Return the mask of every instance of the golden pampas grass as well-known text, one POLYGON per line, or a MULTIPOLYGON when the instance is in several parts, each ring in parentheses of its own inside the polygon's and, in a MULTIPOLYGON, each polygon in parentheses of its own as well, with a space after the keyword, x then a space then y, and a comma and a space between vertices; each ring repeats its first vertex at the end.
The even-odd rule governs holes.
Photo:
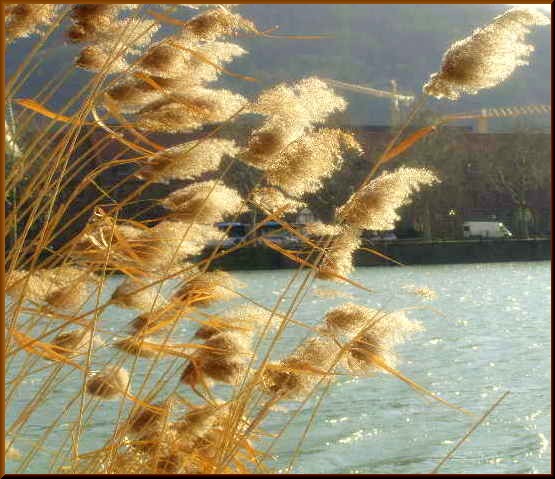
POLYGON ((413 192, 418 192, 421 186, 428 186, 438 182, 438 178, 429 170, 421 168, 413 168, 401 167, 391 172, 385 172, 370 182, 359 191, 352 195, 345 205, 337 209, 337 215, 350 225, 362 229, 378 231, 385 231, 394 229, 395 223, 399 218, 397 209, 409 203, 413 192))
POLYGON ((120 56, 115 57, 101 46, 95 45, 91 45, 82 49, 75 62, 78 67, 95 72, 104 71, 107 73, 113 73, 124 70, 127 66, 126 61, 120 56))
POLYGON ((53 22, 60 6, 56 4, 13 4, 5 11, 6 17, 6 21, 5 32, 7 44, 19 38, 25 38, 34 35, 39 35, 44 32, 44 28, 53 22))
POLYGON ((409 319, 404 312, 393 312, 377 311, 369 308, 366 314, 369 325, 349 343, 344 363, 348 369, 354 372, 374 372, 380 370, 380 361, 391 367, 395 367, 398 358, 394 349, 396 345, 401 344, 408 338, 417 332, 422 331, 423 327, 421 323, 409 319))
POLYGON ((338 111, 343 111, 346 107, 345 101, 334 93, 327 84, 316 78, 312 77, 302 80, 292 85, 281 84, 262 93, 250 107, 250 111, 265 117, 265 123, 259 128, 253 131, 248 146, 241 159, 247 163, 260 169, 265 170, 273 166, 278 167, 280 163, 279 154, 286 148, 294 142, 300 140, 307 130, 322 122, 332 113, 338 111))
POLYGON ((361 244, 361 232, 358 228, 344 227, 338 235, 334 235, 330 245, 325 248, 323 256, 318 267, 317 277, 323 279, 338 281, 340 280, 339 276, 347 277, 353 270, 353 256, 361 244))
POLYGON ((175 191, 168 196, 162 203, 167 208, 173 211, 173 216, 178 219, 184 221, 198 222, 204 224, 211 224, 223 221, 226 217, 239 214, 244 209, 243 205, 243 201, 237 191, 223 185, 216 181, 207 181, 203 182, 199 182, 175 191))
POLYGON ((105 101, 116 106, 122 113, 134 113, 145 107, 149 104, 158 101, 167 96, 170 92, 188 86, 184 80, 158 77, 147 77, 148 81, 133 77, 120 81, 105 91, 105 101))
POLYGON ((150 432, 159 433, 162 431, 159 431, 166 421, 171 409, 171 405, 170 402, 165 404, 156 404, 161 410, 154 410, 140 406, 132 413, 127 422, 127 429, 133 434, 141 436, 150 432))
POLYGON ((262 93, 257 100, 251 107, 252 111, 270 118, 278 118, 287 119, 293 123, 308 126, 323 122, 332 112, 343 111, 346 107, 346 102, 334 93, 325 82, 315 77, 308 77, 292 85, 281 84, 262 93))
MULTIPOLYGON (((247 52, 238 45, 226 42, 219 42, 201 43, 191 42, 189 38, 171 37, 150 47, 147 51, 137 62, 136 70, 158 78, 181 80, 186 87, 198 85, 216 80, 220 72, 220 67, 238 57, 243 55, 247 52)), ((180 93, 176 88, 170 89, 166 88, 167 92, 180 93)))
POLYGON ((179 264, 186 258, 195 256, 202 253, 208 241, 220 241, 225 238, 226 234, 214 226, 180 221, 162 221, 144 233, 144 240, 151 246, 141 257, 143 264, 143 269, 164 274, 174 265, 179 264))
POLYGON ((283 150, 267 169, 267 181, 271 184, 276 185, 292 196, 299 197, 306 193, 314 193, 323 187, 322 180, 330 177, 341 166, 343 159, 342 154, 343 150, 361 152, 360 147, 353 136, 340 130, 324 128, 307 134, 289 145, 283 150))
POLYGON ((138 4, 78 4, 72 7, 70 15, 73 23, 66 33, 66 37, 73 43, 89 43, 89 45, 82 49, 75 62, 78 67, 95 72, 115 73, 126 69, 128 65, 125 56, 129 53, 133 54, 138 53, 140 48, 151 41, 152 36, 158 30, 159 25, 151 20, 134 17, 120 19, 118 15, 122 10, 138 8, 138 4))
POLYGON ((440 72, 433 74, 423 88, 424 92, 437 98, 447 98, 451 100, 457 100, 462 93, 475 94, 483 89, 493 88, 510 77, 517 67, 528 64, 527 59, 534 48, 524 42, 526 36, 529 32, 528 26, 537 25, 547 25, 551 22, 548 17, 533 9, 521 7, 516 7, 495 18, 492 23, 480 29, 475 30, 472 35, 451 45, 444 55, 440 72))
POLYGON ((129 374, 123 367, 109 366, 103 370, 92 375, 86 382, 86 392, 103 400, 113 400, 125 394, 128 390, 130 378, 129 379, 129 374))
POLYGON ((193 131, 207 124, 221 122, 227 120, 245 106, 247 102, 241 95, 235 94, 227 90, 212 90, 201 87, 192 87, 168 99, 157 102, 142 109, 137 115, 137 126, 141 129, 147 131, 170 133, 175 133, 193 131))
POLYGON ((173 326, 178 321, 186 317, 191 310, 179 304, 173 303, 169 303, 162 308, 142 313, 131 321, 129 324, 130 331, 137 337, 143 337, 147 334, 166 334, 169 328, 173 326))
POLYGON ((51 343, 53 350, 57 353, 66 356, 71 357, 76 355, 85 354, 89 351, 89 345, 93 351, 104 344, 103 340, 89 329, 81 329, 73 331, 61 333, 54 338, 51 343))
POLYGON ((85 304, 89 297, 91 292, 90 284, 85 281, 80 281, 72 285, 62 288, 57 289, 46 296, 45 301, 54 308, 62 310, 75 311, 81 308, 85 304))
POLYGON ((196 178, 205 173, 217 170, 224 156, 235 156, 239 150, 233 140, 217 139, 207 139, 201 142, 195 141, 188 142, 166 149, 150 158, 140 172, 140 177, 152 181, 166 183, 172 180, 183 180, 196 178))
POLYGON ((251 199, 254 204, 258 205, 269 212, 275 212, 280 210, 282 214, 294 213, 308 206, 307 203, 293 198, 288 197, 278 189, 274 187, 260 187, 255 189, 251 193, 251 199))
MULTIPOLYGON (((120 40, 124 41, 128 38, 120 38, 130 32, 132 26, 140 25, 152 28, 154 24, 152 21, 129 18, 122 20, 117 17, 122 10, 138 8, 138 4, 77 4, 72 7, 70 14, 73 23, 66 34, 69 40, 75 43, 86 42, 104 44, 119 37, 120 40)), ((139 40, 138 36, 135 40, 139 40)))
POLYGON ((233 385, 238 384, 247 371, 248 365, 248 357, 251 353, 250 343, 251 337, 243 332, 231 331, 226 331, 214 335, 207 339, 204 344, 209 349, 201 349, 195 352, 191 361, 185 369, 181 377, 181 381, 186 384, 193 386, 202 381, 204 377, 220 382, 233 385))
POLYGON ((254 304, 247 303, 243 305, 236 307, 217 316, 217 325, 212 325, 204 324, 195 332, 195 337, 201 339, 207 339, 225 330, 235 330, 249 332, 257 329, 272 328, 277 326, 277 322, 281 320, 280 316, 254 304))
POLYGON ((314 337, 306 340, 288 357, 276 363, 269 363, 265 366, 262 376, 262 388, 266 393, 291 400, 301 401, 309 394, 322 378, 328 377, 340 350, 338 345, 326 337, 314 337))
POLYGON ((13 446, 9 445, 7 440, 6 439, 5 450, 5 459, 8 460, 20 460, 22 456, 21 455, 20 451, 13 446))
POLYGON ((208 434, 223 418, 228 412, 228 406, 217 399, 216 404, 210 404, 194 407, 185 414, 180 420, 176 422, 176 428, 180 434, 196 438, 202 438, 208 434))
POLYGON ((193 304, 196 306, 207 306, 218 301, 228 301, 234 299, 238 296, 236 290, 246 286, 230 274, 230 273, 223 271, 214 271, 197 274, 186 280, 180 288, 176 292, 173 297, 178 300, 187 304, 193 304))
POLYGON ((160 290, 160 284, 156 283, 151 285, 148 279, 143 280, 131 278, 127 278, 116 288, 111 297, 111 302, 116 305, 126 308, 135 309, 147 312, 157 309, 165 305, 167 301, 162 294, 160 290))
POLYGON ((304 233, 310 236, 319 237, 333 236, 337 236, 344 232, 345 228, 344 226, 337 224, 327 224, 320 222, 313 222, 305 225, 304 228, 304 233))
POLYGON ((324 318, 326 329, 333 334, 347 335, 355 333, 362 329, 363 327, 368 325, 379 316, 379 312, 363 306, 352 303, 346 303, 327 312, 324 318))
POLYGON ((6 293, 16 300, 22 297, 36 303, 46 303, 60 309, 73 309, 81 307, 88 295, 88 285, 93 278, 90 272, 70 265, 66 265, 48 269, 40 269, 31 273, 19 269, 8 276, 6 293))
POLYGON ((113 343, 113 347, 131 355, 151 359, 157 357, 160 353, 160 349, 151 347, 154 343, 155 346, 163 346, 163 344, 149 339, 147 344, 145 337, 128 337, 113 343))
POLYGON ((232 35, 238 31, 248 31, 255 32, 256 29, 253 23, 245 19, 238 14, 231 12, 224 8, 217 8, 202 13, 194 17, 187 22, 182 34, 185 36, 190 36, 203 41, 212 41, 220 37, 232 35))

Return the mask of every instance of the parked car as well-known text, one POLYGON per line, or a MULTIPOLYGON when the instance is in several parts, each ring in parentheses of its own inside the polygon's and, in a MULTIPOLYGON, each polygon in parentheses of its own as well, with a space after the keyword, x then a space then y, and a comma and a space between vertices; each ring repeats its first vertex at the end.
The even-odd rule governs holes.
POLYGON ((463 235, 465 239, 476 238, 508 238, 512 237, 512 233, 505 227, 503 223, 495 221, 467 221, 463 223, 463 235))

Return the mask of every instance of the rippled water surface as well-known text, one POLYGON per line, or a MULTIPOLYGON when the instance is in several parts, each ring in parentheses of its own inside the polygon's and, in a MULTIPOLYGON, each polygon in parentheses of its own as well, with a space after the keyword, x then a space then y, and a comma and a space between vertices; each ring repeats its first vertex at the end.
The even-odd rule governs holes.
MULTIPOLYGON (((550 262, 360 268, 352 278, 371 289, 373 293, 363 293, 350 286, 336 288, 354 296, 354 301, 375 308, 390 309, 417 306, 426 307, 409 311, 409 315, 422 321, 426 329, 399 349, 403 360, 399 368, 405 375, 445 399, 481 415, 505 390, 512 392, 443 468, 444 473, 549 473, 551 468, 550 323, 550 262), (432 302, 407 293, 403 286, 411 284, 429 287, 437 292, 438 298, 432 302)), ((324 398, 294 466, 294 473, 425 473, 431 470, 470 427, 475 419, 426 399, 395 377, 382 374, 369 379, 341 378, 324 398)), ((55 390, 48 402, 32 417, 15 445, 24 455, 58 414, 60 405, 68 402, 76 390, 66 385, 55 390)), ((238 277, 247 284, 249 295, 267 306, 273 306, 294 271, 237 272, 238 277)), ((272 450, 276 469, 286 467, 313 412, 314 402, 293 421, 290 428, 272 450)), ((92 427, 83 435, 83 451, 98 448, 110 433, 117 403, 103 403, 95 414, 92 427)), ((317 324, 329 308, 347 301, 343 298, 326 299, 309 293, 295 317, 308 324, 317 324)), ((45 472, 70 425, 62 421, 25 472, 45 472)), ((30 377, 14 397, 7 413, 8 426, 27 401, 36 386, 30 377)), ((133 313, 107 310, 109 329, 117 332, 133 313)), ((281 424, 296 406, 290 403, 287 411, 274 413, 269 419, 270 423, 281 424)), ((302 339, 301 330, 292 329, 286 336, 289 349, 302 339)), ((329 287, 329 283, 318 282, 313 287, 329 287)), ((14 462, 8 465, 13 472, 20 464, 14 462)), ((114 278, 110 289, 118 284, 114 278)))

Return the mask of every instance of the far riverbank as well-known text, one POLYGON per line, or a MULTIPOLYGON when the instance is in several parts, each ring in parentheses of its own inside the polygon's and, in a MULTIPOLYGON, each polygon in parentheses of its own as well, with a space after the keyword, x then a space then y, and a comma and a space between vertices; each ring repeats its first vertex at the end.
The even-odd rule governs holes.
MULTIPOLYGON (((470 240, 437 241, 405 240, 383 241, 365 244, 366 248, 372 249, 404 265, 479 263, 517 261, 543 261, 551 259, 551 238, 536 239, 470 240)), ((212 269, 239 270, 288 269, 298 267, 298 263, 288 258, 279 252, 264 246, 245 247, 217 259, 211 265, 212 269)), ((393 265, 397 263, 366 251, 358 251, 355 257, 355 266, 373 266, 393 265)))

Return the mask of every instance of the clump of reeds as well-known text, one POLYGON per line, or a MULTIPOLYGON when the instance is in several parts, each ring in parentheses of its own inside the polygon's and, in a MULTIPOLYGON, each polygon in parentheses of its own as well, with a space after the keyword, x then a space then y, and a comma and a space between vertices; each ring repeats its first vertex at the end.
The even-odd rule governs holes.
MULTIPOLYGON (((69 111, 79 103, 78 113, 52 112, 43 103, 50 92, 19 102, 22 127, 37 113, 52 122, 18 156, 22 170, 6 178, 13 192, 20 183, 18 175, 32 175, 21 201, 9 215, 6 224, 16 240, 8 256, 6 291, 10 298, 6 345, 7 371, 15 371, 8 388, 8 409, 30 375, 39 374, 40 387, 9 427, 10 442, 34 421, 35 412, 59 403, 60 414, 20 463, 25 470, 61 420, 70 425, 66 441, 60 443, 49 467, 51 472, 186 474, 269 472, 269 455, 262 451, 260 438, 275 433, 265 418, 283 402, 298 401, 301 409, 315 394, 323 398, 338 375, 368 376, 381 372, 394 375, 418 391, 439 399, 397 371, 397 347, 423 327, 404 312, 375 309, 352 302, 330 309, 318 323, 305 324, 296 314, 315 278, 347 283, 363 292, 369 289, 352 279, 354 255, 362 248, 363 230, 391 230, 399 218, 399 209, 415 199, 420 189, 440 181, 429 169, 402 166, 376 175, 376 171, 423 136, 395 137, 348 200, 329 214, 335 221, 311 223, 302 230, 290 223, 291 214, 311 204, 312 198, 347 162, 348 155, 363 153, 354 135, 325 125, 333 114, 344 111, 347 103, 322 80, 312 77, 280 84, 262 91, 255 100, 211 85, 223 75, 253 82, 249 76, 227 70, 226 64, 248 52, 231 41, 241 34, 270 37, 228 5, 169 5, 162 12, 135 4, 17 5, 6 7, 8 41, 40 33, 46 42, 48 28, 59 22, 68 42, 81 46, 75 65, 89 71, 93 80, 68 106, 69 111), (214 268, 214 260, 233 251, 220 248, 227 235, 213 224, 236 218, 256 208, 256 222, 238 247, 256 243, 261 228, 269 221, 278 221, 303 244, 296 252, 269 241, 261 241, 300 266, 276 304, 259 304, 250 297, 249 289, 231 273, 214 268), (120 411, 103 447, 84 452, 82 438, 94 420, 101 400, 100 413, 111 407, 120 411), (150 207, 132 214, 126 207, 142 203, 141 193, 153 184, 164 183, 170 192, 155 203, 163 213, 152 220, 140 220, 150 207), (234 162, 242 162, 259 175, 249 192, 229 187, 234 162), (240 115, 249 113, 258 120, 244 141, 219 134, 240 115), (98 176, 122 165, 133 165, 129 174, 107 189, 98 185, 98 176), (84 205, 74 218, 65 219, 79 194, 94 187, 103 196, 84 205), (81 217, 89 218, 81 231, 55 252, 50 246, 81 217), (196 132, 196 137, 161 146, 150 134, 196 132), (95 152, 114 141, 124 152, 101 162, 95 152), (186 21, 170 15, 180 6, 195 10, 186 21), (63 404, 68 385, 77 386, 73 400, 63 404), (172 34, 157 38, 162 23, 174 28, 172 34), (103 138, 84 149, 92 135, 87 126, 103 138), (309 335, 292 344, 300 329, 309 335)), ((423 87, 429 95, 452 98, 494 86, 507 77, 532 51, 524 42, 528 26, 547 23, 542 15, 515 8, 447 51, 441 70, 423 87)), ((18 84, 31 71, 34 52, 9 83, 8 97, 13 100, 18 84)), ((432 300, 431 290, 412 286, 406 290, 432 300)), ((340 291, 320 289, 320 297, 348 296, 340 291)), ((15 457, 15 445, 6 444, 6 457, 15 457)))

